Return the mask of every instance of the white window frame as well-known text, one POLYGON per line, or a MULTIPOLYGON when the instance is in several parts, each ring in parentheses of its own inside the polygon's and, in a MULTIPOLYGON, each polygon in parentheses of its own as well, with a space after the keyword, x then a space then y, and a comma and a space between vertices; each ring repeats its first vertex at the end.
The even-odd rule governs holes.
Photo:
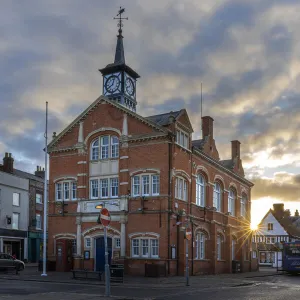
POLYGON ((121 242, 120 238, 115 238, 115 248, 119 249, 120 247, 121 249, 121 242))
POLYGON ((201 207, 205 207, 205 203, 206 187, 206 182, 204 177, 202 174, 198 174, 196 180, 196 204, 201 207))
POLYGON ((268 228, 268 231, 273 231, 274 229, 273 230, 274 226, 273 223, 269 223, 267 224, 268 228), (270 226, 269 227, 269 225, 270 225, 270 226))
POLYGON ((41 230, 42 228, 41 215, 40 214, 36 214, 36 229, 37 229, 41 230), (39 227, 38 225, 39 223, 39 227))
POLYGON ((235 203, 236 195, 234 190, 230 189, 228 195, 228 212, 232 213, 231 214, 231 216, 235 216, 235 203))
POLYGON ((217 211, 220 212, 221 212, 222 208, 222 191, 221 186, 219 182, 215 182, 214 184, 213 199, 213 206, 216 207, 217 211))
POLYGON ((149 259, 154 258, 159 258, 159 239, 157 238, 142 237, 139 237, 131 239, 131 257, 136 258, 145 258, 149 259), (136 250, 136 246, 132 246, 134 245, 134 241, 138 241, 138 254, 134 254, 134 247, 136 250), (143 250, 147 247, 147 254, 144 254, 143 250), (154 252, 157 252, 157 254, 155 253, 154 252), (144 242, 147 241, 147 243, 144 242), (154 250, 155 247, 155 251, 154 250))
POLYGON ((66 201, 70 200, 70 182, 63 182, 63 194, 64 200, 68 200, 66 201), (66 193, 68 193, 68 197, 66 197, 66 193), (67 186, 68 188, 66 189, 65 187, 67 186))
POLYGON ((175 180, 175 198, 185 201, 187 201, 188 193, 188 187, 187 180, 185 178, 177 176, 175 180))
POLYGON ((89 193, 90 199, 101 199, 118 198, 119 196, 119 178, 117 177, 108 177, 102 178, 91 178, 89 182, 90 186, 90 190, 89 193), (93 196, 93 190, 95 189, 97 196, 93 196), (107 194, 103 194, 103 189, 104 187, 107 192, 107 194), (113 189, 114 187, 117 194, 117 195, 112 193, 113 189), (116 182, 116 186, 111 186, 114 181, 116 182), (106 182, 108 184, 104 186, 103 186, 106 182))
POLYGON ((99 150, 100 152, 99 146, 99 142, 100 144, 99 138, 98 138, 92 142, 91 147, 91 160, 98 160, 99 158, 99 150))
POLYGON ((20 224, 20 213, 13 212, 12 215, 12 225, 11 223, 12 229, 17 230, 19 230, 20 224), (16 224, 17 222, 16 226, 14 225, 15 223, 14 217, 17 217, 17 221, 16 224))
POLYGON ((105 199, 109 198, 110 195, 109 194, 110 190, 109 185, 109 178, 101 178, 100 181, 100 197, 101 199, 105 199), (102 192, 105 191, 105 193, 102 192))
POLYGON ((91 248, 91 239, 92 238, 89 237, 85 238, 85 248, 91 248))
POLYGON ((218 261, 222 260, 222 241, 223 239, 221 235, 217 235, 217 259, 218 261))
POLYGON ((114 135, 102 135, 93 140, 90 147, 90 157, 92 161, 111 159, 115 159, 119 157, 119 140, 118 136, 114 135), (107 144, 103 142, 107 140, 107 144))
POLYGON ((196 259, 203 260, 206 258, 206 246, 207 234, 203 232, 198 232, 196 236, 196 259))
POLYGON ((119 140, 117 136, 111 136, 110 139, 111 156, 111 158, 118 158, 119 156, 119 140))
POLYGON ((140 240, 139 238, 135 238, 131 240, 131 253, 132 255, 130 256, 135 257, 140 257, 140 240), (135 251, 137 248, 137 253, 135 253, 134 249, 135 251), (137 246, 136 244, 135 242, 137 242, 137 246))
POLYGON ((36 193, 36 203, 38 204, 42 204, 43 203, 42 200, 42 194, 38 193, 36 193))
POLYGON ((56 192, 56 201, 62 201, 63 197, 63 193, 62 189, 63 185, 62 182, 57 183, 55 184, 56 192), (60 197, 58 197, 59 195, 60 192, 60 197))
POLYGON ((240 213, 241 217, 247 218, 246 217, 247 211, 246 206, 247 202, 247 198, 243 193, 240 203, 240 213))
POLYGON ((72 200, 77 200, 77 183, 76 181, 72 181, 71 184, 72 188, 71 189, 71 196, 72 200))
POLYGON ((176 144, 186 149, 189 149, 189 143, 190 139, 189 134, 180 129, 177 128, 176 131, 176 144))
POLYGON ((132 184, 131 183, 132 189, 132 194, 134 197, 139 196, 158 196, 160 193, 160 175, 155 173, 143 173, 136 175, 132 176, 131 180, 132 184), (156 178, 156 182, 154 182, 154 178, 156 178), (145 189, 146 185, 148 187, 145 189))
POLYGON ((13 202, 12 200, 13 206, 20 207, 20 193, 17 193, 13 192, 13 202))

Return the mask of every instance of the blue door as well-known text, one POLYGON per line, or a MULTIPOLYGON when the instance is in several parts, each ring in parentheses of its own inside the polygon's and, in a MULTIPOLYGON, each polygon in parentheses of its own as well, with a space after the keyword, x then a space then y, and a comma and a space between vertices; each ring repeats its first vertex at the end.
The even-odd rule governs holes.
MULTIPOLYGON (((96 239, 96 271, 104 271, 105 265, 105 254, 104 237, 99 237, 101 238, 96 239)), ((108 260, 109 264, 111 264, 112 248, 112 239, 108 237, 107 236, 108 252, 108 260)))

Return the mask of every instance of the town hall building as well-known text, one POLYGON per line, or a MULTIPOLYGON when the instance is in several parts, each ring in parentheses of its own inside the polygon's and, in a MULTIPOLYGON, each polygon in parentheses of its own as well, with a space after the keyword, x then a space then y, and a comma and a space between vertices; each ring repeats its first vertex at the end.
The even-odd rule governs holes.
POLYGON ((136 97, 138 73, 125 63, 122 30, 120 26, 117 42, 114 62, 99 71, 103 74, 103 93, 95 101, 58 135, 53 134, 53 138, 48 147, 50 167, 49 176, 48 260, 55 262, 57 271, 68 271, 73 269, 104 270, 104 247, 103 226, 98 222, 99 210, 95 207, 100 205, 107 208, 111 215, 111 222, 108 228, 108 241, 109 263, 115 262, 124 264, 126 274, 145 276, 145 264, 157 265, 162 274, 171 275, 183 275, 185 268, 185 247, 184 232, 187 227, 191 228, 192 236, 189 246, 189 260, 190 274, 211 274, 232 272, 232 260, 239 260, 243 271, 250 271, 255 263, 251 258, 250 216, 252 183, 246 179, 240 157, 240 142, 236 140, 231 142, 231 158, 227 160, 220 160, 214 137, 213 117, 207 116, 202 118, 202 139, 192 140, 193 127, 185 109, 145 117, 138 114, 138 103, 144 100, 136 97))

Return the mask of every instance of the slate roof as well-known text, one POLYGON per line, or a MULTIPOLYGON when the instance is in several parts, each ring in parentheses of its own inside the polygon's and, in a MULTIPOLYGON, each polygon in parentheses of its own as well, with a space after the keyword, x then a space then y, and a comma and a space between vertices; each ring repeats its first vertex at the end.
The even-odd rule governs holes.
POLYGON ((205 143, 205 139, 200 139, 196 140, 193 140, 192 142, 192 146, 201 149, 199 150, 203 149, 203 147, 205 143))
POLYGON ((26 172, 16 169, 14 169, 13 172, 13 174, 19 177, 24 178, 31 180, 38 181, 44 183, 44 179, 33 174, 26 172))
POLYGON ((178 117, 181 112, 181 110, 173 112, 173 111, 166 113, 145 117, 145 119, 149 120, 161 126, 165 126, 170 124, 169 119, 169 118, 171 115, 174 116, 175 120, 178 117))
POLYGON ((220 163, 225 167, 229 169, 233 169, 234 168, 234 164, 232 159, 228 159, 230 160, 220 160, 220 163))

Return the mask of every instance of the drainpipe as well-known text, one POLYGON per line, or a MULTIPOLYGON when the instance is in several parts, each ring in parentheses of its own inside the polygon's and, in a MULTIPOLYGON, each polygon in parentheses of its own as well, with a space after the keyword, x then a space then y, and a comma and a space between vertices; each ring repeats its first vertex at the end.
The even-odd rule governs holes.
POLYGON ((173 150, 172 148, 173 144, 173 138, 171 135, 171 142, 167 145, 169 145, 169 156, 168 167, 169 171, 168 178, 169 182, 168 187, 168 223, 167 227, 168 233, 168 276, 170 273, 170 261, 171 257, 170 252, 171 252, 170 241, 170 226, 171 214, 172 206, 171 202, 172 188, 172 168, 173 150))

